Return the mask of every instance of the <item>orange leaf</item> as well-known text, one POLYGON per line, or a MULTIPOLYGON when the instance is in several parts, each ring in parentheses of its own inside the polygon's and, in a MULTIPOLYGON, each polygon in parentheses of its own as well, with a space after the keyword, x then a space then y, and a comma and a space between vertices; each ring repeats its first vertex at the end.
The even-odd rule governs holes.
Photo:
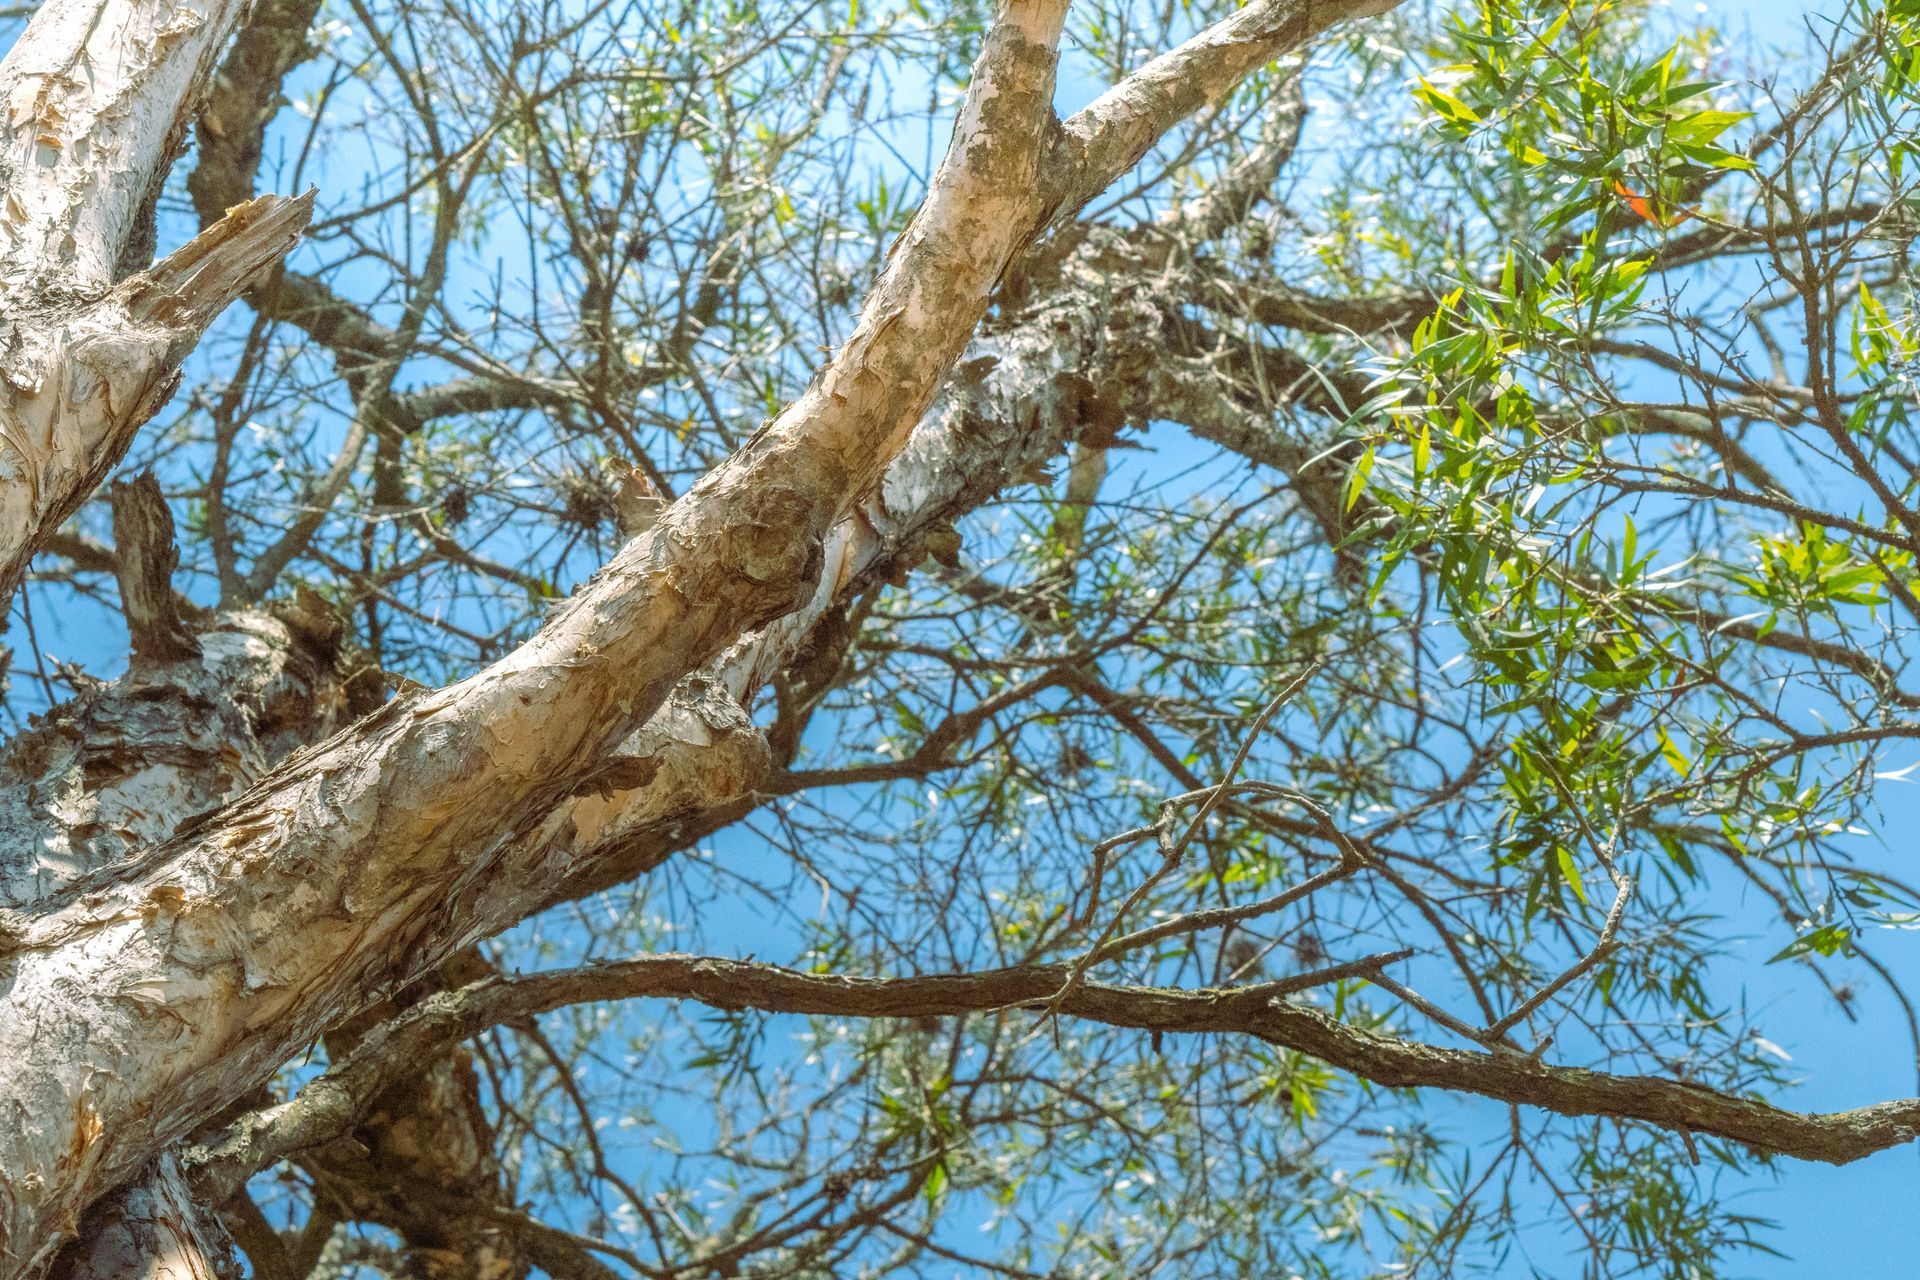
POLYGON ((1686 210, 1667 211, 1657 207, 1653 199, 1636 193, 1616 178, 1612 184, 1615 191, 1638 217, 1662 229, 1671 228, 1687 218, 1691 214, 1686 210))

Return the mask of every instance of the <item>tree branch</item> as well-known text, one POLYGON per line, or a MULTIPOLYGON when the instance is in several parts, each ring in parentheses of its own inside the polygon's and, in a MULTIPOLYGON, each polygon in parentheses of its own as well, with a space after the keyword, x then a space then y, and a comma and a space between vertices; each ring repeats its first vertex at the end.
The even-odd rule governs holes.
POLYGON ((1401 0, 1256 0, 1176 48, 1146 63, 1064 123, 1059 146, 1063 159, 1050 181, 1051 222, 1065 221, 1137 163, 1168 130, 1203 108, 1219 101, 1249 74, 1339 22, 1381 15, 1397 7, 1401 0))
MULTIPOLYGON (((655 955, 617 963, 487 980, 433 998, 370 1034, 360 1047, 284 1104, 255 1113, 187 1157, 197 1189, 215 1198, 277 1160, 345 1131, 388 1087, 420 1061, 500 1023, 583 1002, 641 998, 686 999, 722 1009, 845 1017, 919 1018, 1024 1009, 1041 1012, 1059 995, 1067 970, 1058 964, 892 979, 811 974, 759 963, 682 955, 655 955)), ((1192 991, 1083 982, 1061 999, 1059 1013, 1107 1025, 1163 1033, 1243 1034, 1307 1054, 1380 1085, 1399 1088, 1442 1088, 1570 1115, 1605 1116, 1716 1137, 1803 1160, 1843 1164, 1920 1138, 1920 1098, 1881 1103, 1844 1112, 1798 1113, 1675 1079, 1614 1074, 1553 1065, 1519 1053, 1445 1049, 1353 1027, 1315 1009, 1280 998, 1299 987, 1286 979, 1237 989, 1192 991)))

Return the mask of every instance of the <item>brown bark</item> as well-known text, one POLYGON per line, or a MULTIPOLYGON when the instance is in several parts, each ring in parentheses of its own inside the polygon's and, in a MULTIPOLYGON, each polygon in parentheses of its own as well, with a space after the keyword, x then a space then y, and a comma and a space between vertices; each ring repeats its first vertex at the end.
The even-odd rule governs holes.
POLYGON ((156 478, 149 471, 132 482, 116 482, 111 489, 115 546, 115 571, 134 658, 144 662, 170 662, 197 656, 198 645, 186 628, 171 580, 179 558, 172 517, 156 478))
POLYGON ((1307 1054, 1388 1087, 1440 1088, 1573 1115, 1618 1117, 1740 1143, 1760 1151, 1840 1165, 1920 1138, 1920 1097, 1825 1114, 1796 1113, 1670 1078, 1616 1075, 1548 1064, 1526 1054, 1440 1048, 1360 1029, 1286 998, 1303 985, 1298 979, 1212 992, 1081 983, 1064 993, 1068 968, 1045 966, 891 979, 809 974, 758 963, 678 955, 654 955, 613 964, 517 977, 497 977, 433 998, 368 1038, 356 1052, 288 1103, 250 1117, 194 1157, 195 1178, 222 1192, 263 1164, 330 1137, 352 1123, 396 1070, 502 1022, 579 1002, 645 997, 695 1000, 718 1008, 853 1017, 916 1018, 1048 1009, 1112 1026, 1161 1033, 1248 1035, 1307 1054))

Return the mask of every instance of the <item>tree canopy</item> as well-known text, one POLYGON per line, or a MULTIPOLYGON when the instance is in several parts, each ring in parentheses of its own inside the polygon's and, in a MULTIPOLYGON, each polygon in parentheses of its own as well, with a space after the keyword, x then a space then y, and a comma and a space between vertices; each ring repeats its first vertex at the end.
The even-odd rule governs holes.
POLYGON ((1757 31, 1648 0, 1008 0, 259 0, 253 5, 51 0, 11 11, 0 294, 9 299, 0 554, 16 578, 0 793, 0 1131, 0 1275, 92 1274, 169 1222, 218 1270, 230 1235, 254 1277, 556 1277, 1737 1275, 1789 1241, 1767 1222, 1797 1162, 1912 1159, 1920 1097, 1808 1107, 1787 992, 1842 1014, 1849 1051, 1920 1074, 1911 992, 1920 889, 1903 844, 1920 736, 1920 311, 1908 270, 1920 213, 1920 3, 1841 0, 1757 31), (115 102, 141 120, 152 173, 114 169, 115 102))

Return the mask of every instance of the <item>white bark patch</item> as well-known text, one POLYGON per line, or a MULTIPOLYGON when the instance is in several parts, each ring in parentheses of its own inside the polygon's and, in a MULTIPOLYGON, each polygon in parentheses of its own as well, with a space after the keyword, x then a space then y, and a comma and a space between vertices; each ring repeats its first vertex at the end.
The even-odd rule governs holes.
POLYGON ((198 93, 245 7, 244 0, 47 0, 0 64, 0 372, 0 597, 10 595, 40 539, 76 508, 121 457, 135 432, 169 397, 178 365, 210 322, 261 268, 282 258, 306 223, 310 202, 271 198, 236 207, 229 217, 151 270, 115 287, 115 269, 149 208, 198 93))

